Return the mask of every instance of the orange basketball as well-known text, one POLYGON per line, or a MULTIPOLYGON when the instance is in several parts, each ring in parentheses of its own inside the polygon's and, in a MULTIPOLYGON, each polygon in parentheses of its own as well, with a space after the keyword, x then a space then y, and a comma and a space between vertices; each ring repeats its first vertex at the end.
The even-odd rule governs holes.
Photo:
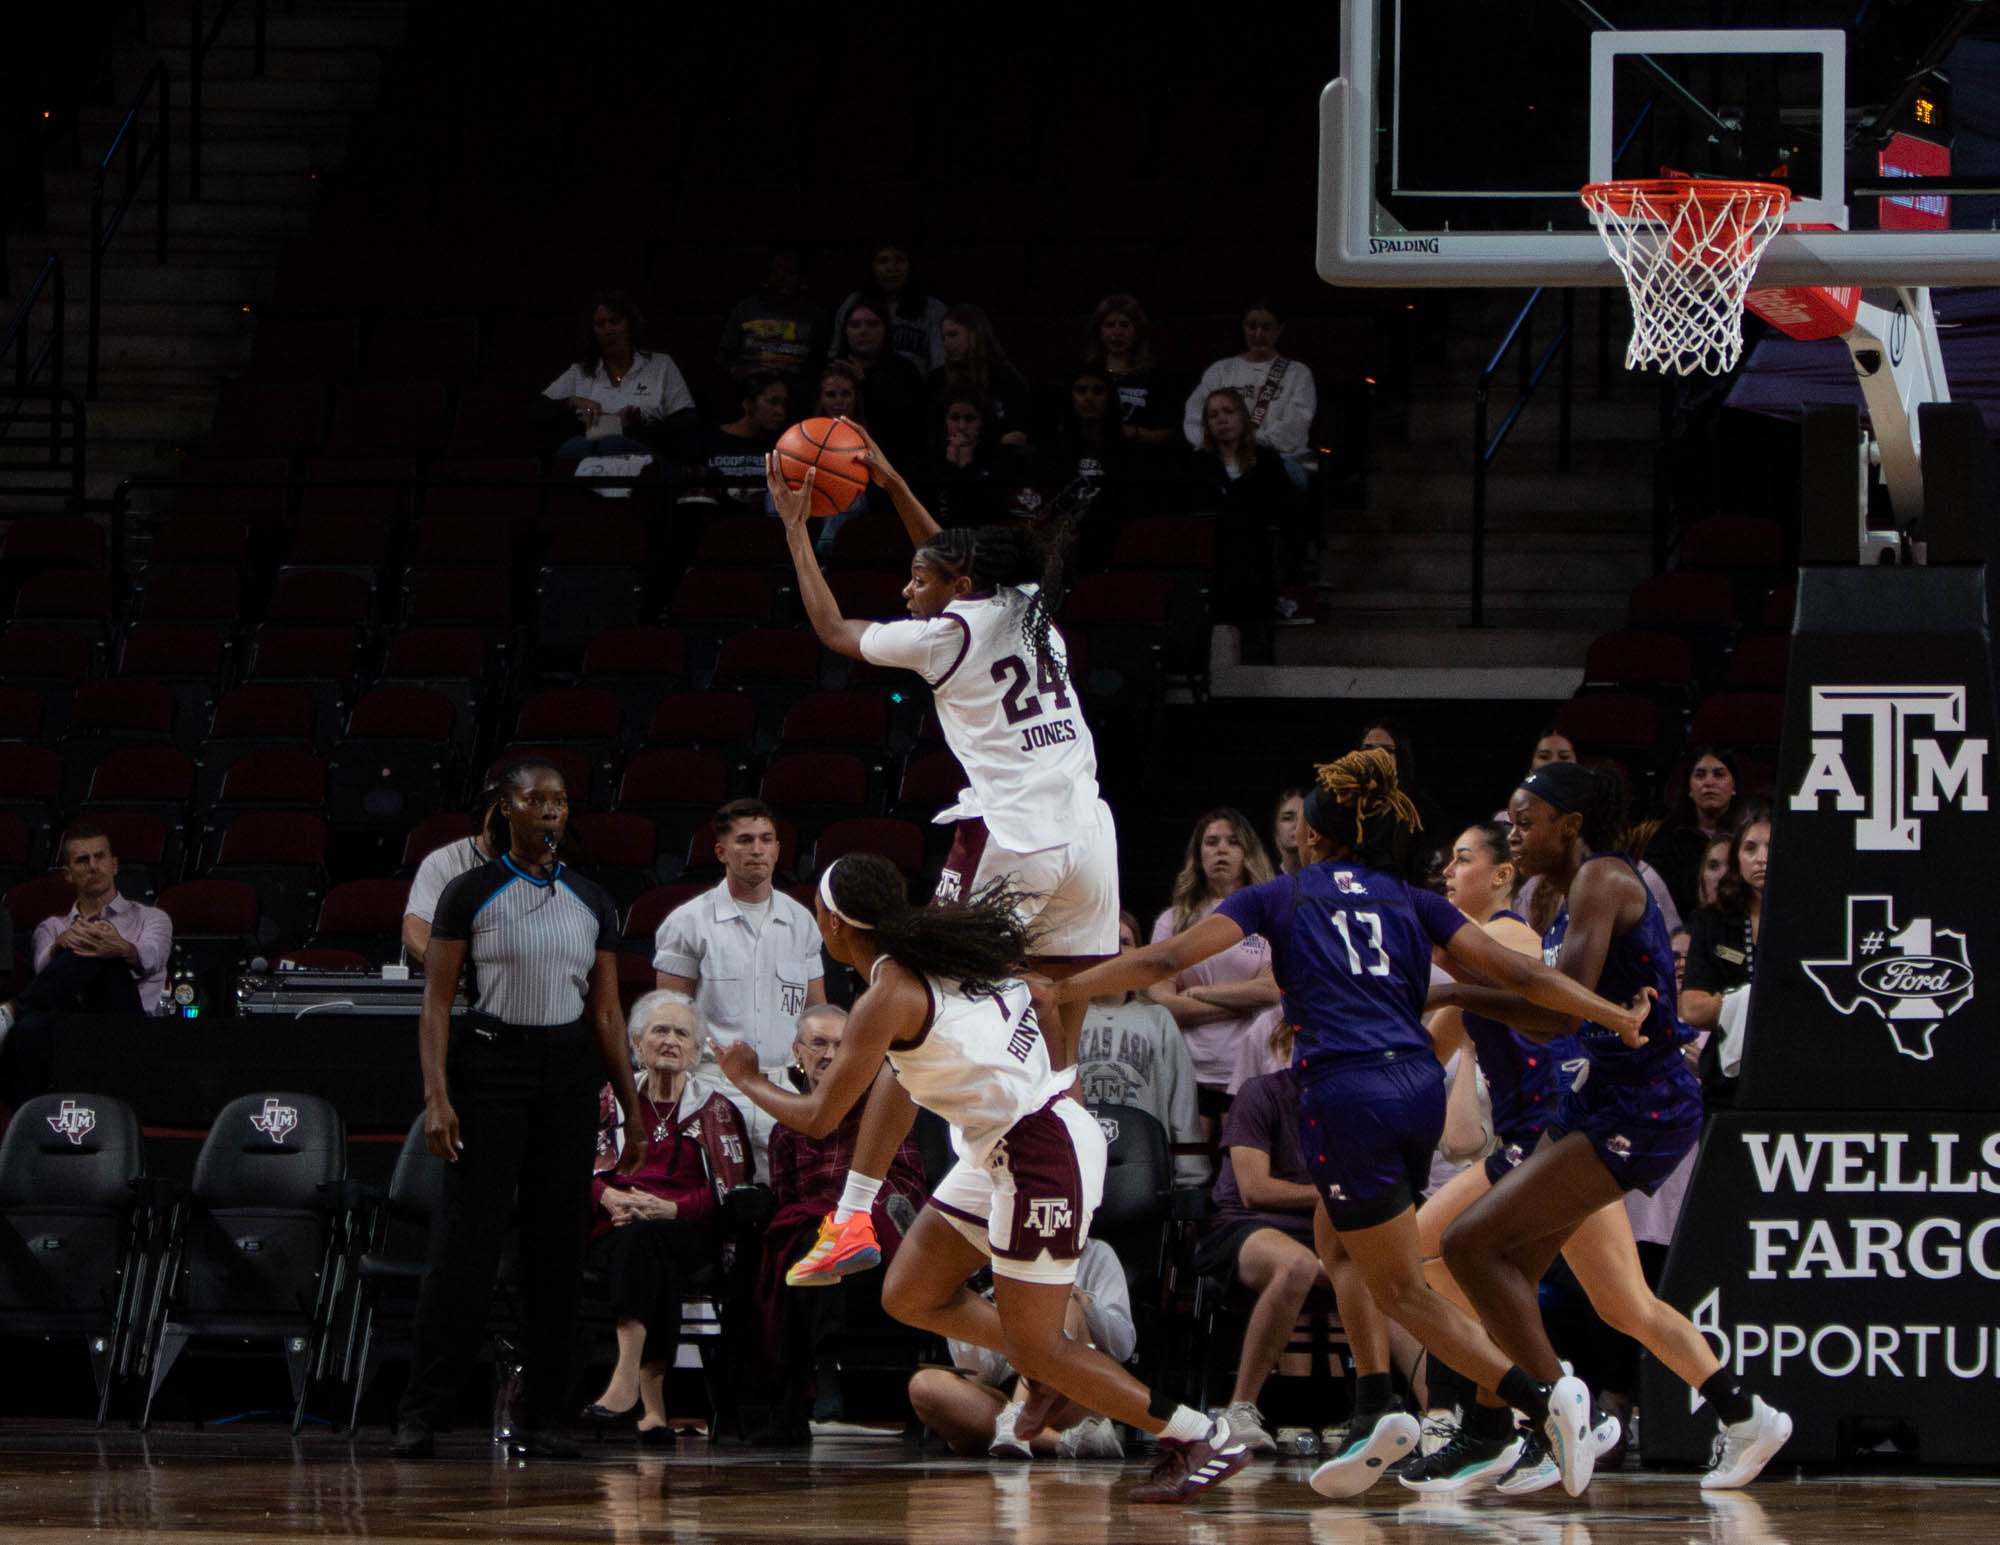
POLYGON ((801 488, 808 468, 817 468, 810 514, 818 518, 850 509, 863 494, 869 481, 869 470, 859 459, 866 441, 855 427, 826 416, 804 419, 784 432, 776 447, 779 470, 790 488, 801 488))

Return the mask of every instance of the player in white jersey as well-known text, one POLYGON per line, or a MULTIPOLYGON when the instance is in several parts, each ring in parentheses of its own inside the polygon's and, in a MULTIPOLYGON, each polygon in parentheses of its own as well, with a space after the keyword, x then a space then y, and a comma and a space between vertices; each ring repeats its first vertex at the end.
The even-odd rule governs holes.
POLYGON ((1131 1501, 1183 1501, 1243 1468, 1249 1453, 1223 1422, 1148 1391, 1112 1359, 1064 1333, 1070 1288, 1103 1189, 1106 1146, 1097 1122, 1067 1092, 1071 1078, 1054 1068, 1025 985, 1011 975, 1031 939, 1015 895, 996 887, 959 902, 912 908, 899 869, 878 855, 849 855, 821 872, 815 913, 827 951, 870 983, 851 1011, 841 1046, 816 1090, 797 1094, 765 1078, 748 1043, 716 1046, 720 1066, 747 1098, 776 1120, 814 1138, 832 1131, 886 1065, 911 1098, 949 1121, 958 1161, 919 1214, 883 1280, 882 1307, 906 1323, 1000 1353, 1035 1386, 1015 1428, 1037 1430, 1063 1397, 1159 1437, 1161 1459, 1131 1501), (996 1293, 991 1303, 968 1290, 966 1278, 990 1259, 996 1293))
MULTIPOLYGON (((915 671, 931 685, 940 725, 970 784, 956 805, 938 818, 959 820, 936 899, 949 902, 1004 883, 1035 930, 1033 967, 1057 980, 1117 953, 1118 899, 1117 846, 1111 811, 1098 794, 1095 747, 1051 612, 1067 527, 1043 535, 1017 528, 941 529, 870 437, 867 458, 873 477, 891 496, 915 548, 903 596, 911 616, 890 623, 844 618, 819 568, 807 528, 814 473, 796 490, 788 488, 771 457, 766 479, 797 569, 801 601, 821 643, 840 654, 915 671)), ((787 1275, 792 1286, 820 1283, 880 1261, 869 1208, 915 1110, 894 1083, 885 1080, 866 1111, 844 1195, 811 1251, 787 1275)), ((1061 1023, 1050 1027, 1050 1050, 1058 1069, 1072 1066, 1084 1005, 1065 1005, 1061 1023)))

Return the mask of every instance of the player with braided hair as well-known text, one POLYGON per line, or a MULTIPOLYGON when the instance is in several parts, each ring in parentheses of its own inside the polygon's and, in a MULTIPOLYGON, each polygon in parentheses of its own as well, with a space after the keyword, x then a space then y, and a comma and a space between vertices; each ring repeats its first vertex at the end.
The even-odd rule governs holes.
MULTIPOLYGON (((863 459, 893 500, 915 549, 903 595, 909 617, 874 623, 844 618, 819 568, 807 530, 814 473, 796 490, 788 488, 773 458, 766 477, 798 574, 800 597, 816 634, 827 648, 850 657, 913 670, 929 684, 942 730, 970 785, 936 820, 958 822, 936 895, 947 903, 1003 883, 1036 933, 1035 968, 1057 978, 1118 951, 1119 889, 1115 825, 1098 789, 1095 742, 1070 678, 1065 646, 1052 621, 1070 523, 1059 518, 1045 534, 1016 528, 941 529, 871 437, 863 459)), ((880 1260, 869 1209, 897 1146, 914 1121, 914 1108, 887 1079, 865 1112, 847 1185, 819 1240, 787 1276, 791 1285, 822 1283, 880 1260)), ((1071 1066, 1085 1006, 1081 1000, 1047 1027, 1056 1067, 1071 1066)))
MULTIPOLYGON (((1138 1502, 1182 1502, 1242 1469, 1250 1456, 1225 1423, 1148 1391, 1111 1358, 1064 1333, 1072 1283, 1105 1182, 1106 1140, 1094 1117, 1068 1095, 1073 1076, 1053 1065, 1028 988, 1010 969, 1032 943, 1016 894, 996 887, 929 908, 909 905, 900 871, 884 857, 856 854, 838 859, 820 874, 815 911, 826 949, 869 982, 851 1011, 840 1047, 816 1089, 798 1094, 768 1081, 747 1042, 716 1047, 722 1068, 746 1097, 779 1122, 817 1139, 833 1129, 877 1076, 893 1076, 914 1101, 948 1121, 958 1159, 919 1214, 883 1282, 882 1307, 906 1323, 998 1352, 1054 1402, 1064 1398, 1160 1437, 1160 1458, 1150 1478, 1130 1494, 1138 1502), (965 1279, 991 1260, 994 1301, 970 1292, 965 1279)), ((1046 1412, 1018 1417, 1015 1431, 1040 1429, 1046 1412)))
POLYGON ((1528 773, 1511 797, 1509 847, 1519 872, 1542 879, 1539 900, 1560 902, 1540 941, 1543 956, 1578 983, 1614 995, 1648 993, 1654 997, 1637 1038, 1588 1014, 1579 1017, 1479 982, 1459 982, 1433 992, 1432 1006, 1457 1006, 1537 1039, 1574 1034, 1588 1064, 1587 1075, 1563 1094, 1535 1149, 1443 1230, 1443 1260, 1496 1341, 1536 1377, 1551 1377, 1560 1367, 1540 1315, 1536 1287, 1556 1254, 1574 1245, 1582 1256, 1572 1263, 1600 1308, 1626 1318, 1626 1328, 1709 1401, 1721 1429, 1703 1489, 1733 1488, 1751 1481, 1791 1435, 1790 1416, 1738 1388, 1693 1325, 1646 1290, 1618 1202, 1634 1187, 1650 1194, 1665 1181, 1699 1139, 1703 1110, 1700 1086, 1682 1051, 1694 1034, 1674 1012, 1674 958, 1661 912, 1627 854, 1614 850, 1622 829, 1623 790, 1615 776, 1572 763, 1551 762, 1528 773), (1609 1224, 1583 1228, 1610 1209, 1609 1224))
MULTIPOLYGON (((1300 1092, 1300 1138, 1321 1202, 1315 1231, 1323 1262, 1338 1286, 1348 1258, 1377 1306, 1481 1388, 1481 1401, 1452 1445, 1411 1465, 1417 1489, 1452 1488, 1512 1464, 1520 1449, 1508 1404, 1570 1434, 1574 1407, 1588 1420, 1589 1393, 1572 1377, 1548 1387, 1512 1365, 1472 1319, 1427 1284, 1414 1211, 1445 1121, 1444 1077, 1422 1022, 1433 947, 1557 1013, 1590 1018, 1637 1038, 1648 1004, 1621 1008, 1534 959, 1508 950, 1439 896, 1413 888, 1385 868, 1399 832, 1407 833, 1418 819, 1387 751, 1367 748, 1321 766, 1301 812, 1299 872, 1239 890, 1190 929, 1054 984, 1057 1002, 1145 987, 1179 973, 1256 932, 1268 940, 1295 1034, 1292 1069, 1300 1092)), ((1360 1362, 1356 1414, 1344 1441, 1312 1477, 1313 1489, 1328 1496, 1357 1495, 1416 1445, 1419 1428, 1409 1414, 1391 1409, 1386 1346, 1376 1367, 1360 1362)))

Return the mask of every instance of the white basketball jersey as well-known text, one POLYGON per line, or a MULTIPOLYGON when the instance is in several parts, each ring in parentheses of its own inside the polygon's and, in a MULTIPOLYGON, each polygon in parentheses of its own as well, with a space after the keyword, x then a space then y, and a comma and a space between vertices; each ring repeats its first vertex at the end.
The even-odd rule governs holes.
POLYGON ((1023 635, 1022 621, 1038 587, 1030 585, 954 600, 937 617, 872 624, 860 640, 863 657, 874 663, 912 669, 929 681, 946 742, 966 773, 973 794, 961 812, 980 815, 997 845, 1015 853, 1031 853, 1068 842, 1099 796, 1094 742, 1074 686, 1067 680, 1067 653, 1060 634, 1050 630, 1049 649, 1064 664, 1061 679, 1043 669, 1023 635))
POLYGON ((1071 1072, 1054 1073, 1025 983, 1007 980, 990 992, 967 994, 954 984, 923 976, 932 1003, 929 1024, 916 1043, 890 1047, 887 1057, 897 1077, 916 1104, 944 1118, 952 1126, 956 1151, 977 1163, 1017 1122, 1066 1090, 1072 1081, 1071 1072))

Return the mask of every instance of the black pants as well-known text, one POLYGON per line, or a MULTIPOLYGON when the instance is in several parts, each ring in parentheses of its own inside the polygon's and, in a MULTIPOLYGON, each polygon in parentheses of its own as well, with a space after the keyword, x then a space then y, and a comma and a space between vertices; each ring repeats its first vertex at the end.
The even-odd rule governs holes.
POLYGON ((0 1046, 0 1101, 15 1107, 47 1090, 53 1076, 53 1044, 56 1022, 62 1013, 139 1014, 143 1012, 136 982, 124 960, 82 957, 61 949, 13 1001, 16 1022, 0 1046))
POLYGON ((520 1290, 525 1379, 523 1425, 532 1429, 558 1426, 565 1415, 591 1197, 590 1183, 603 1069, 595 1033, 587 1022, 545 1029, 505 1027, 477 1018, 454 1024, 447 1061, 448 1088, 460 1125, 463 1150, 446 1171, 442 1205, 432 1227, 430 1260, 414 1326, 411 1382, 402 1400, 401 1416, 443 1426, 487 1325, 503 1238, 511 1215, 517 1219, 522 1240, 520 1290))
POLYGON ((608 1300, 617 1321, 638 1320, 647 1328, 642 1360, 646 1364, 672 1361, 678 1346, 683 1303, 695 1274, 718 1261, 719 1253, 713 1228, 707 1222, 677 1218, 640 1220, 613 1228, 592 1243, 591 1260, 605 1273, 608 1300))

